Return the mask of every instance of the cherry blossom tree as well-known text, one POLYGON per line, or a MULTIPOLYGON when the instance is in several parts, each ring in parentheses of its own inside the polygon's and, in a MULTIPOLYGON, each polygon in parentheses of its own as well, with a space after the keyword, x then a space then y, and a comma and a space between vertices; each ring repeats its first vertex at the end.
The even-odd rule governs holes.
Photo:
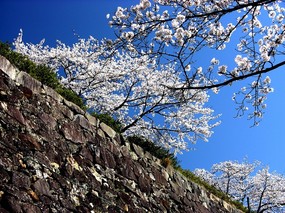
POLYGON ((237 115, 241 117, 249 108, 248 115, 256 126, 262 117, 266 106, 265 101, 268 93, 274 92, 270 85, 270 77, 262 75, 285 65, 285 61, 282 58, 284 54, 284 41, 285 37, 284 12, 282 1, 270 0, 225 0, 221 1, 213 0, 141 0, 140 3, 129 8, 118 7, 113 16, 108 15, 110 25, 114 28, 118 39, 115 41, 116 48, 124 48, 142 55, 146 55, 157 60, 162 63, 174 63, 181 79, 181 84, 170 87, 177 91, 211 89, 217 93, 222 87, 230 85, 234 82, 251 78, 252 83, 247 82, 241 89, 234 94, 233 99, 238 105, 237 115), (210 52, 216 50, 214 57, 207 62, 199 60, 201 54, 210 52), (230 54, 233 59, 231 63, 217 57, 220 51, 221 55, 230 54), (199 86, 192 83, 200 80, 199 86))
POLYGON ((240 163, 232 161, 226 161, 216 164, 215 163, 212 167, 211 172, 216 175, 219 189, 230 195, 235 199, 244 202, 246 197, 246 193, 251 186, 250 185, 250 177, 249 179, 250 174, 254 171, 259 164, 259 162, 249 163, 246 162, 240 163))
MULTIPOLYGON (((206 91, 200 90, 189 90, 182 93, 169 88, 182 84, 181 81, 175 70, 175 66, 167 65, 158 65, 156 61, 151 59, 147 55, 141 56, 135 53, 127 51, 116 51, 111 47, 109 40, 98 41, 92 37, 86 40, 81 38, 71 47, 59 41, 56 47, 52 48, 44 44, 44 39, 38 44, 25 44, 22 39, 23 35, 22 30, 14 44, 17 51, 27 56, 36 63, 48 65, 58 73, 59 73, 62 83, 73 90, 85 100, 89 108, 98 113, 108 113, 125 125, 121 130, 125 135, 140 135, 176 152, 189 149, 189 142, 195 143, 199 138, 205 141, 212 135, 212 129, 220 123, 214 120, 219 116, 213 114, 213 110, 205 106, 209 97, 206 91), (112 57, 108 56, 112 53, 112 57)), ((201 82, 195 80, 197 85, 201 82)))
POLYGON ((98 113, 108 113, 123 123, 122 132, 127 135, 137 134, 141 135, 175 151, 188 150, 189 142, 194 143, 199 139, 206 141, 211 136, 213 128, 220 123, 214 120, 219 117, 207 105, 211 92, 218 93, 221 88, 234 82, 251 78, 242 88, 233 95, 233 100, 238 104, 237 115, 241 116, 248 110, 248 116, 257 125, 263 116, 267 95, 272 92, 270 77, 262 75, 285 65, 285 62, 279 56, 284 54, 284 35, 285 27, 283 22, 285 9, 281 7, 281 1, 271 0, 225 0, 221 1, 213 0, 140 0, 139 4, 126 8, 118 7, 113 15, 107 15, 110 25, 114 30, 117 39, 104 39, 98 42, 95 38, 81 39, 71 46, 58 41, 56 47, 50 47, 44 44, 44 40, 38 44, 27 44, 22 41, 22 31, 14 43, 16 51, 25 54, 37 63, 46 64, 58 72, 61 77, 61 82, 75 91, 85 99, 88 106, 98 113), (213 56, 207 62, 199 60, 202 53, 213 52, 213 56), (220 53, 233 55, 232 62, 225 61, 220 53))
POLYGON ((267 167, 257 172, 257 174, 253 177, 252 182, 253 182, 253 186, 250 191, 250 197, 249 201, 252 208, 256 210, 256 212, 284 212, 285 208, 284 209, 285 203, 285 177, 279 174, 275 173, 270 173, 268 167, 267 167))
POLYGON ((260 164, 260 162, 248 163, 247 162, 239 163, 235 161, 227 161, 212 165, 211 172, 204 169, 197 169, 193 172, 196 175, 227 194, 234 199, 241 202, 250 209, 258 213, 265 212, 284 212, 285 202, 285 177, 274 172, 272 173, 269 172, 269 167, 263 168, 257 171, 257 168, 260 164))

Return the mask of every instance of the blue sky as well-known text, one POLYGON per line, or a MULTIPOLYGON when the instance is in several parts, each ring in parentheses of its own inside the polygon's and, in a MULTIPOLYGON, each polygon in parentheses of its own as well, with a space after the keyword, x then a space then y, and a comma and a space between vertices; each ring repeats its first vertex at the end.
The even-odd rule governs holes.
MULTIPOLYGON (((248 121, 246 117, 239 119, 233 118, 235 115, 235 105, 231 99, 233 92, 246 85, 242 83, 234 84, 232 87, 224 88, 219 95, 212 96, 209 105, 213 107, 217 113, 222 113, 221 120, 222 124, 214 130, 215 132, 208 143, 200 142, 194 146, 196 150, 188 152, 178 156, 183 168, 189 169, 202 168, 209 169, 215 163, 228 160, 243 160, 246 156, 249 161, 259 160, 265 165, 269 165, 272 170, 285 174, 285 154, 283 153, 285 149, 284 132, 285 134, 285 109, 284 102, 285 86, 284 82, 285 76, 284 67, 269 74, 275 92, 269 95, 267 102, 268 107, 262 122, 258 127, 250 128, 252 122, 248 121)), ((109 28, 106 16, 107 12, 111 14, 116 10, 117 6, 127 6, 139 2, 139 0, 28 0, 0 0, 0 6, 1 10, 0 17, 0 40, 12 42, 19 32, 21 27, 24 32, 24 42, 38 43, 41 39, 45 38, 47 44, 54 46, 57 39, 70 45, 76 41, 76 37, 73 34, 73 30, 84 39, 90 35, 99 39, 105 37, 109 38, 113 37, 113 30, 109 28)), ((227 55, 223 60, 233 60, 234 56, 227 55)))

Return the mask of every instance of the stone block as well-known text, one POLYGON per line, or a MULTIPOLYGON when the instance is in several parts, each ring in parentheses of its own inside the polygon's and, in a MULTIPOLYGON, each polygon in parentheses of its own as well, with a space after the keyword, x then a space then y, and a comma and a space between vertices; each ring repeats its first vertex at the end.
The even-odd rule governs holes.
POLYGON ((16 120, 21 124, 25 125, 26 124, 25 117, 24 119, 23 115, 20 110, 16 107, 11 105, 7 105, 5 102, 1 102, 1 105, 3 109, 4 107, 4 111, 7 107, 7 112, 12 118, 16 120))
POLYGON ((102 121, 100 124, 100 127, 103 131, 104 132, 112 139, 116 136, 117 133, 110 127, 104 123, 102 121))
POLYGON ((105 138, 105 134, 104 134, 103 130, 99 129, 98 128, 97 133, 101 138, 105 138))
POLYGON ((73 103, 65 99, 63 99, 63 101, 64 105, 65 105, 72 111, 76 114, 80 114, 84 115, 85 114, 84 109, 83 111, 80 107, 73 103))
POLYGON ((42 195, 50 196, 50 188, 48 182, 44 179, 40 179, 36 181, 33 185, 34 189, 35 187, 35 192, 39 195, 41 196, 42 195))
POLYGON ((88 113, 86 111, 85 116, 87 120, 88 120, 90 124, 97 128, 99 127, 99 120, 93 116, 92 116, 88 113))
POLYGON ((138 184, 141 191, 147 193, 145 194, 149 194, 151 191, 152 185, 151 187, 151 182, 152 182, 148 176, 140 176, 138 180, 138 184))
POLYGON ((74 116, 74 120, 76 124, 77 123, 82 127, 85 129, 90 130, 88 131, 92 131, 92 127, 88 120, 82 115, 80 114, 78 114, 74 116))
POLYGON ((21 71, 16 77, 16 82, 17 82, 24 87, 29 88, 34 94, 38 94, 41 93, 42 89, 42 83, 39 81, 31 77, 28 73, 21 71))
POLYGON ((47 95, 49 96, 56 101, 60 103, 62 102, 64 98, 54 90, 51 88, 45 85, 43 85, 43 89, 42 92, 47 95))
POLYGON ((20 71, 12 65, 6 58, 0 55, 0 69, 4 72, 13 80, 15 80, 18 72, 20 71))
POLYGON ((22 187, 26 189, 29 189, 31 184, 31 182, 29 176, 26 175, 22 173, 15 171, 12 175, 12 181, 13 185, 18 187, 22 187))
POLYGON ((61 130, 67 140, 69 140, 75 143, 85 143, 86 141, 82 132, 79 127, 74 124, 76 123, 66 123, 61 126, 61 130))
POLYGON ((135 152, 139 157, 139 158, 143 158, 144 156, 144 150, 139 146, 135 144, 132 144, 133 148, 135 152))

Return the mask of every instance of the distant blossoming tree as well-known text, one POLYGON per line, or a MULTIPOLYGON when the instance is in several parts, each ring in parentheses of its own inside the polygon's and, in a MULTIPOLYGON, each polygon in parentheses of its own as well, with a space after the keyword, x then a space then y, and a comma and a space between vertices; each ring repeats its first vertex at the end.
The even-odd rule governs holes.
POLYGON ((231 197, 241 202, 255 212, 259 213, 264 212, 284 212, 285 202, 285 176, 275 173, 270 173, 268 167, 255 171, 260 163, 259 162, 249 163, 246 162, 240 163, 233 161, 227 161, 212 165, 211 172, 204 169, 196 169, 193 173, 227 194, 231 197))
POLYGON ((199 139, 206 140, 211 136, 213 128, 220 123, 215 120, 220 116, 215 114, 207 105, 210 89, 217 94, 221 87, 231 84, 236 81, 254 77, 253 82, 245 86, 232 97, 238 105, 238 115, 243 115, 250 107, 249 118, 254 119, 254 125, 258 124, 263 115, 263 109, 267 107, 264 101, 272 90, 270 77, 261 75, 283 66, 285 62, 277 57, 284 53, 284 9, 279 1, 267 0, 246 0, 240 1, 226 0, 222 1, 196 0, 192 1, 184 0, 141 0, 140 3, 129 8, 118 7, 113 16, 107 15, 117 37, 115 40, 104 39, 100 42, 92 37, 85 39, 80 39, 73 46, 69 46, 59 41, 54 48, 44 45, 44 40, 38 44, 27 44, 22 41, 22 31, 14 43, 16 51, 25 54, 37 63, 43 63, 55 69, 61 76, 62 83, 74 90, 85 99, 89 107, 99 113, 108 113, 126 125, 122 129, 125 135, 139 134, 176 151, 187 150, 189 142, 195 143, 199 139), (199 54, 209 50, 216 50, 217 54, 207 62, 199 60, 199 54), (218 52, 223 52, 229 49, 233 57, 233 63, 228 63, 218 56, 218 52))

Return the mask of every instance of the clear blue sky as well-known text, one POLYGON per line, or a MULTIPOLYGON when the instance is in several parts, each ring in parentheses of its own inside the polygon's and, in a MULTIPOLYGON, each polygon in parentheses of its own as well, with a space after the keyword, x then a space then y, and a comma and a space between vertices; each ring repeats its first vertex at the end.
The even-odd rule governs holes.
MULTIPOLYGON (((285 86, 284 82, 285 76, 284 68, 273 72, 270 75, 275 92, 269 95, 267 102, 268 107, 262 122, 259 127, 249 128, 253 124, 245 118, 235 119, 235 105, 231 99, 232 93, 243 86, 245 86, 239 83, 230 88, 224 88, 219 95, 212 97, 209 105, 213 107, 217 113, 222 113, 222 124, 214 130, 214 134, 210 139, 208 143, 200 142, 195 145, 196 150, 188 152, 178 156, 183 168, 191 169, 200 168, 210 169, 212 164, 227 160, 242 160, 245 156, 250 161, 259 160, 265 165, 269 165, 272 170, 285 174, 285 143, 284 139, 285 127, 284 123, 285 119, 285 86)), ((20 27, 24 32, 24 42, 38 43, 41 39, 45 38, 47 44, 54 46, 57 39, 70 45, 77 40, 73 35, 73 30, 82 37, 85 38, 90 35, 99 39, 104 37, 111 38, 113 34, 107 23, 106 14, 114 12, 117 6, 126 6, 140 2, 138 0, 34 0, 0 0, 0 6, 1 10, 0 17, 0 40, 12 42, 19 32, 20 27)), ((234 56, 228 56, 228 60, 232 60, 234 56)))

